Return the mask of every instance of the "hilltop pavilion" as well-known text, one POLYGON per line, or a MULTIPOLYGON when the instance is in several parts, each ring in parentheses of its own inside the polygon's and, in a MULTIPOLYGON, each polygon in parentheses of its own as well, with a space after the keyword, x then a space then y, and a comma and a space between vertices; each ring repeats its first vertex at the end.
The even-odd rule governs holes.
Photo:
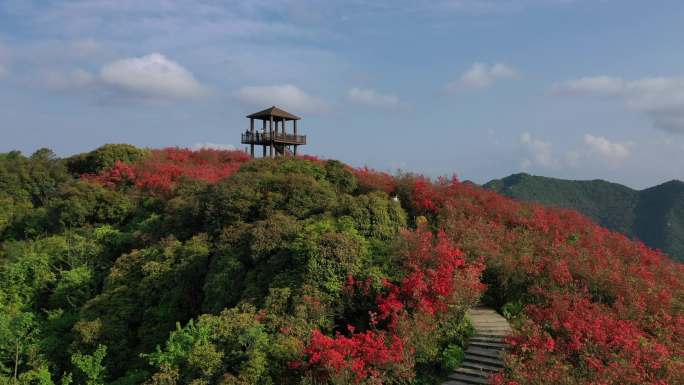
POLYGON ((301 119, 297 116, 276 107, 276 106, 246 116, 250 119, 250 127, 246 132, 242 134, 241 143, 250 145, 250 155, 255 158, 255 146, 262 146, 262 157, 269 157, 297 155, 298 146, 306 145, 306 135, 297 135, 297 121, 301 119), (260 131, 255 131, 255 120, 262 120, 262 127, 260 131), (293 133, 287 133, 287 121, 292 121, 293 133))

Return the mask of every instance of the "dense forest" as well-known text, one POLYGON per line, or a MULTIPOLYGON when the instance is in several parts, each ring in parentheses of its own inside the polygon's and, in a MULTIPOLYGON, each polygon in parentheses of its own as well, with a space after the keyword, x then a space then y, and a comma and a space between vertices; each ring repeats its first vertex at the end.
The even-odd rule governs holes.
POLYGON ((497 308, 515 326, 504 371, 492 377, 494 384, 684 384, 684 267, 640 243, 598 226, 577 212, 519 202, 454 178, 433 181, 415 174, 393 175, 312 157, 252 160, 243 152, 177 149, 141 149, 128 145, 106 145, 91 152, 60 159, 45 148, 27 157, 18 152, 0 154, 0 384, 175 385, 241 384, 437 384, 459 363, 472 328, 464 313, 478 301, 497 308))
POLYGON ((635 190, 619 184, 598 180, 578 181, 536 176, 520 173, 486 183, 483 187, 493 190, 510 197, 549 206, 556 206, 576 210, 588 216, 603 226, 644 242, 650 247, 659 249, 670 255, 674 260, 684 261, 684 181, 674 180, 643 190, 635 190))

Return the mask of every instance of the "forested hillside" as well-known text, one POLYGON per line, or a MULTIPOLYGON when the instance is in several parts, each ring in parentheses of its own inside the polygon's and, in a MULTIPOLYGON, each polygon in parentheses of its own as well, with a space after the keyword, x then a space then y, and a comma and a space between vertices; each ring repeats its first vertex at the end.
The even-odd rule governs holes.
POLYGON ((642 241, 651 247, 663 250, 676 260, 684 261, 684 181, 672 181, 641 191, 631 189, 622 185, 601 180, 577 181, 535 176, 523 173, 509 176, 505 178, 488 182, 484 187, 517 199, 576 210, 590 217, 603 226, 642 241))
POLYGON ((245 153, 213 150, 141 149, 126 145, 107 145, 91 152, 60 160, 46 149, 27 157, 17 152, 0 155, 0 384, 156 384, 437 384, 460 362, 471 328, 464 312, 479 300, 500 310, 516 327, 506 370, 491 379, 495 384, 684 384, 684 266, 621 235, 599 227, 575 212, 518 202, 473 185, 455 180, 431 181, 415 174, 391 175, 310 157, 251 160, 245 153))

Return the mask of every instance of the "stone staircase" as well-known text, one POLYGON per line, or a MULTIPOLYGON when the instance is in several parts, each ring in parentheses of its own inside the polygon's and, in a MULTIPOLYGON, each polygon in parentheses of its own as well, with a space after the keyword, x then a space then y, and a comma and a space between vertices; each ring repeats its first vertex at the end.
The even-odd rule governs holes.
POLYGON ((469 339, 469 344, 465 352, 465 357, 460 367, 455 370, 442 385, 460 385, 489 384, 489 376, 503 369, 504 364, 500 356, 505 346, 503 338, 511 332, 511 328, 507 320, 492 309, 484 307, 475 307, 467 312, 475 330, 475 335, 469 339))

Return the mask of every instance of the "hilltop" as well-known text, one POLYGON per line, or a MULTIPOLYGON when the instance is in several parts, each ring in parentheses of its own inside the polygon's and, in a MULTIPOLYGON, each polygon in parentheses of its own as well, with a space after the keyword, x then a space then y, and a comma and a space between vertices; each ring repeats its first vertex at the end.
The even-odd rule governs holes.
MULTIPOLYGON (((127 145, 109 145, 61 160, 46 148, 26 157, 17 151, 0 156, 0 384, 158 385, 437 384, 464 359, 464 347, 474 330, 465 313, 479 301, 507 316, 514 328, 505 370, 492 377, 493 384, 682 384, 684 376, 684 266, 626 236, 601 227, 574 211, 521 202, 457 179, 436 181, 414 174, 392 175, 309 156, 253 160, 244 152, 171 148, 142 149, 127 145)), ((636 205, 663 206, 646 194, 636 205)))
POLYGON ((664 251, 677 260, 684 261, 684 182, 674 180, 640 191, 622 185, 601 180, 580 181, 559 179, 519 173, 488 182, 483 187, 516 199, 576 210, 588 216, 604 227, 620 232, 632 238, 640 240, 650 246, 664 251))

